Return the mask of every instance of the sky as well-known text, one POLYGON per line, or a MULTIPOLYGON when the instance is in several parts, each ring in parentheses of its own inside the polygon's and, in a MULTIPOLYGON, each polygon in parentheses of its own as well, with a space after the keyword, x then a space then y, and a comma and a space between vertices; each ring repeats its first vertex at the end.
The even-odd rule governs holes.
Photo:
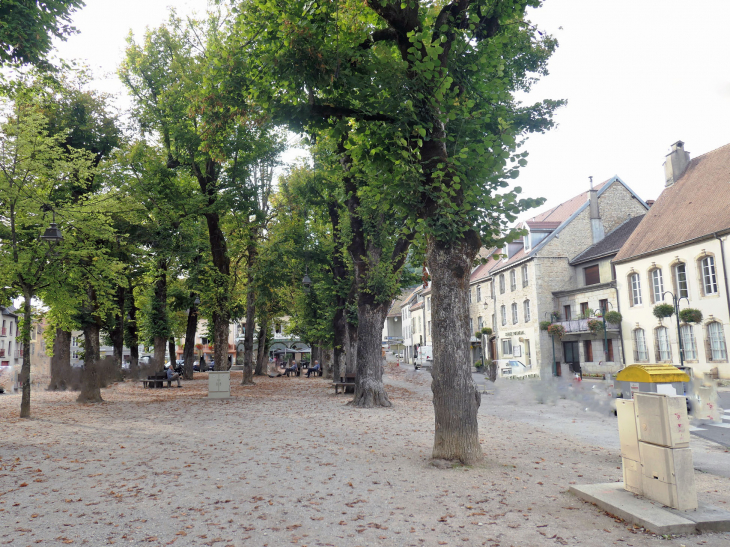
MULTIPOLYGON (((664 186, 663 162, 671 144, 681 139, 693 158, 730 142, 730 59, 726 25, 730 18, 730 0, 547 0, 542 7, 529 13, 531 21, 557 38, 560 45, 549 64, 549 74, 536 84, 528 95, 519 97, 526 103, 547 99, 566 99, 569 103, 556 114, 557 127, 544 134, 531 136, 524 148, 529 152, 528 163, 514 183, 522 187, 524 197, 546 197, 548 202, 540 209, 557 204, 589 188, 589 175, 598 183, 618 174, 642 199, 656 199, 664 186)), ((57 46, 62 58, 85 60, 98 74, 97 88, 120 95, 120 105, 129 104, 114 73, 121 60, 130 28, 139 40, 146 29, 167 21, 168 6, 174 5, 180 15, 206 11, 206 0, 87 0, 87 5, 73 17, 80 34, 57 46)), ((297 152, 287 154, 284 160, 292 160, 297 152)))

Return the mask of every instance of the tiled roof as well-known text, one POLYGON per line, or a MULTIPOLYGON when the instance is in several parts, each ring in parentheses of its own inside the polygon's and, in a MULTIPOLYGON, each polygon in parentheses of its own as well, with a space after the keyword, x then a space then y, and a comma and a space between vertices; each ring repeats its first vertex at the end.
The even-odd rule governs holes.
POLYGON ((645 215, 640 215, 628 219, 608 234, 600 241, 588 248, 571 260, 570 264, 577 264, 618 252, 637 227, 645 215))
POLYGON ((691 160, 685 173, 677 182, 664 190, 613 260, 616 262, 653 252, 719 232, 730 230, 730 143, 691 160))
POLYGON ((387 317, 395 317, 400 316, 402 307, 410 298, 414 291, 414 288, 408 288, 403 290, 393 303, 388 313, 387 317))
POLYGON ((531 230, 551 229, 550 230, 557 228, 562 222, 556 221, 542 221, 544 222, 538 221, 529 221, 529 220, 525 222, 531 230))
POLYGON ((411 305, 410 310, 412 311, 417 310, 423 308, 424 302, 425 301, 420 301, 415 304, 411 305))
POLYGON ((489 277, 489 270, 501 259, 495 259, 493 254, 501 252, 499 248, 494 247, 490 249, 483 248, 478 255, 482 258, 489 257, 486 263, 478 265, 471 274, 470 279, 470 283, 473 283, 482 279, 489 277))
MULTIPOLYGON (((586 191, 564 202, 549 210, 539 214, 527 220, 528 226, 533 223, 558 222, 558 226, 570 218, 572 214, 576 212, 579 208, 587 202, 588 198, 588 191, 586 191)), ((612 182, 615 177, 593 186, 595 190, 600 190, 608 183, 612 182)))

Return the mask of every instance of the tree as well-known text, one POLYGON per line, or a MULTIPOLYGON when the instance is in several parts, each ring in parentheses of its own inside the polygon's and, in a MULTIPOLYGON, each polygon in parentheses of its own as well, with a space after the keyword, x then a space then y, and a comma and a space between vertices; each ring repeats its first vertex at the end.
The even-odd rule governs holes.
POLYGON ((339 2, 334 6, 291 1, 282 6, 261 0, 248 3, 254 9, 240 10, 237 44, 254 49, 259 71, 265 67, 266 83, 255 88, 259 101, 289 118, 300 120, 345 120, 381 134, 381 147, 372 151, 388 156, 394 165, 404 164, 418 176, 395 179, 386 188, 392 204, 404 204, 411 215, 408 223, 427 239, 426 256, 433 281, 434 347, 433 389, 436 424, 433 457, 472 463, 482 459, 477 427, 477 411, 481 399, 470 377, 467 290, 473 259, 481 246, 499 246, 518 235, 505 226, 534 201, 517 199, 518 188, 511 192, 503 190, 527 160, 517 149, 527 133, 546 130, 552 125, 551 114, 561 103, 553 100, 526 107, 514 100, 514 91, 528 90, 535 76, 545 72, 545 65, 557 42, 536 30, 525 18, 525 8, 541 4, 539 0, 457 0, 445 3, 418 1, 339 2))
POLYGON ((83 0, 47 0, 40 2, 33 0, 4 0, 0 6, 0 66, 6 63, 32 64, 45 68, 50 66, 45 57, 51 51, 53 38, 64 39, 77 31, 70 23, 72 14, 84 5, 83 0))

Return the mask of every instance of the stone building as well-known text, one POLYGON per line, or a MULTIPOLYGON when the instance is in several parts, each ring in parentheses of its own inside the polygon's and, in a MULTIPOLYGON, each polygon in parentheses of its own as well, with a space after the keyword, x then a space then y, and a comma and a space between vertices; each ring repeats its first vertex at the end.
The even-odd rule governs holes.
POLYGON ((12 308, 0 307, 0 320, 3 324, 0 328, 0 385, 4 390, 9 391, 13 390, 17 385, 17 378, 22 362, 22 346, 18 345, 16 337, 18 329, 18 317, 12 308))
MULTIPOLYGON (((529 219, 518 227, 527 230, 527 235, 501 249, 503 257, 489 269, 493 289, 491 309, 494 319, 493 341, 498 359, 516 359, 541 370, 541 374, 549 374, 555 363, 564 363, 569 359, 576 369, 587 364, 584 344, 574 345, 575 340, 555 341, 555 353, 553 357, 553 342, 546 332, 539 329, 539 322, 550 319, 557 311, 560 319, 565 319, 557 308, 562 299, 567 299, 570 291, 584 289, 585 281, 579 280, 583 266, 572 261, 632 217, 645 214, 648 207, 617 175, 610 179, 547 211, 529 219)), ((598 371, 602 369, 592 355, 594 365, 583 367, 598 371)), ((616 296, 607 295, 611 307, 617 307, 616 296)), ((605 368, 615 368, 615 364, 605 368)))
POLYGON ((667 363, 680 364, 680 336, 684 362, 699 373, 717 372, 720 378, 730 378, 727 343, 730 332, 730 295, 727 270, 728 237, 730 228, 730 143, 691 160, 682 141, 673 144, 664 164, 666 181, 665 188, 648 213, 614 259, 622 323, 623 340, 628 360, 639 363, 667 363), (657 304, 674 304, 675 296, 679 301, 680 309, 698 309, 703 316, 700 322, 681 322, 678 328, 676 315, 659 320, 652 312, 657 304))

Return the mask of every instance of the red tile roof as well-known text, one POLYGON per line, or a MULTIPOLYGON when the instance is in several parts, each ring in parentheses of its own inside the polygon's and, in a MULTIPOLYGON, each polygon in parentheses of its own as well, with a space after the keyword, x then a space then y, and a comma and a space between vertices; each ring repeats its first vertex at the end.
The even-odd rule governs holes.
POLYGON ((717 233, 730 230, 730 143, 691 160, 685 173, 676 183, 665 189, 646 214, 643 220, 628 239, 614 259, 615 262, 650 253, 717 233))

